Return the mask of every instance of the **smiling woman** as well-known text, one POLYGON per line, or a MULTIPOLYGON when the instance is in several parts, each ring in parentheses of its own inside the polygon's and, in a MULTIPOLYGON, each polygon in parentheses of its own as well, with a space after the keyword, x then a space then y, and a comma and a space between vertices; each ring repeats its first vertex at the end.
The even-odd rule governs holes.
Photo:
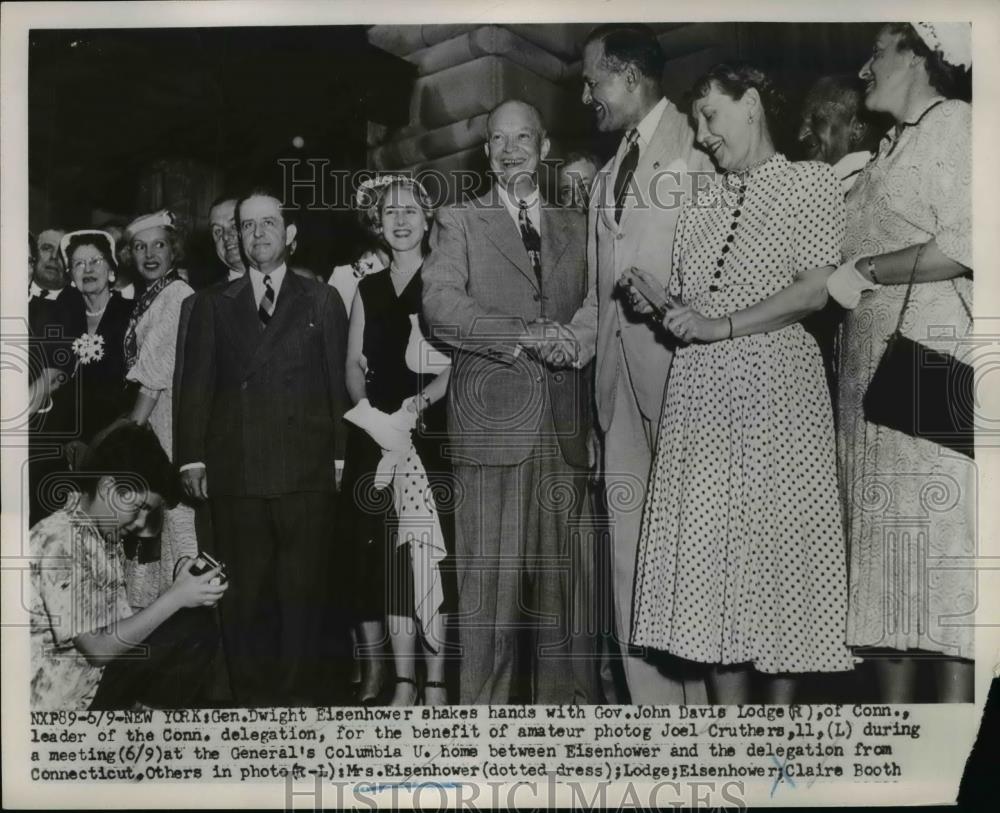
MULTIPOLYGON (((150 425, 169 457, 173 450, 173 377, 181 303, 194 292, 179 276, 176 269, 178 236, 173 213, 165 210, 136 218, 128 227, 127 234, 131 242, 136 267, 148 285, 136 302, 124 340, 128 380, 138 384, 138 392, 130 417, 137 423, 150 425)), ((193 511, 189 506, 181 504, 165 512, 158 561, 134 565, 129 575, 130 601, 140 606, 147 606, 170 585, 175 562, 182 556, 194 554, 197 550, 193 511)))
MULTIPOLYGON (((442 562, 435 566, 421 557, 427 547, 412 531, 414 498, 421 493, 430 494, 429 513, 422 518, 423 529, 432 528, 432 542, 440 543, 442 556, 452 550, 452 517, 439 495, 454 493, 450 464, 442 451, 447 434, 444 398, 450 376, 450 356, 443 355, 444 345, 433 341, 422 313, 422 270, 433 209, 421 183, 403 176, 388 175, 372 180, 367 220, 391 259, 388 268, 361 278, 351 308, 346 371, 347 387, 353 401, 388 420, 395 420, 413 432, 411 450, 425 470, 427 489, 411 474, 400 474, 392 480, 393 506, 374 493, 373 480, 385 453, 368 433, 354 427, 349 436, 340 507, 354 556, 354 570, 366 588, 358 591, 356 606, 359 640, 375 650, 381 638, 381 617, 387 615, 396 674, 392 705, 413 705, 420 695, 417 683, 417 655, 426 663, 423 699, 428 706, 446 704, 444 635, 446 615, 455 603, 452 565, 442 562), (418 616, 417 609, 423 603, 421 569, 433 568, 442 587, 442 604, 418 616)), ((381 684, 381 665, 366 658, 357 699, 366 705, 375 703, 381 684)), ((537 137, 531 127, 506 130, 514 139, 499 148, 509 155, 530 158, 530 151, 518 148, 522 132, 537 137)))
POLYGON ((794 695, 796 673, 845 671, 853 667, 843 634, 847 599, 843 534, 835 468, 833 416, 819 348, 799 322, 826 303, 826 279, 838 260, 844 227, 844 204, 835 175, 828 166, 812 162, 796 164, 774 151, 768 124, 780 98, 764 73, 748 65, 718 65, 693 86, 697 139, 725 172, 684 208, 678 226, 668 293, 682 301, 668 308, 662 324, 680 341, 670 371, 639 545, 632 642, 714 666, 710 678, 715 703, 747 703, 749 667, 769 676, 769 703, 788 703, 794 695))
MULTIPOLYGON (((968 23, 913 23, 887 24, 878 34, 871 56, 860 69, 868 109, 888 113, 897 124, 885 134, 873 159, 863 169, 847 197, 847 228, 841 267, 829 280, 829 290, 847 310, 839 346, 838 445, 851 566, 852 607, 848 620, 848 639, 853 645, 891 650, 896 657, 879 656, 875 662, 883 701, 915 703, 923 676, 936 681, 937 699, 962 703, 972 700, 975 588, 972 568, 958 565, 976 556, 976 467, 966 456, 945 453, 932 433, 907 433, 872 417, 867 395, 893 334, 900 330, 915 341, 948 334, 953 338, 934 347, 946 357, 959 356, 972 321, 971 106, 954 97, 971 69, 971 31, 968 23), (910 521, 920 516, 922 548, 902 543, 895 551, 885 544, 884 529, 910 521), (926 495, 936 489, 955 497, 930 506, 926 495), (933 572, 940 560, 954 563, 950 569, 933 572), (886 499, 871 499, 875 491, 887 494, 886 499), (920 624, 907 624, 903 619, 922 619, 920 624)), ((928 394, 916 377, 912 391, 893 392, 899 407, 923 416, 928 394)), ((961 412, 964 406, 957 389, 948 408, 961 412)))

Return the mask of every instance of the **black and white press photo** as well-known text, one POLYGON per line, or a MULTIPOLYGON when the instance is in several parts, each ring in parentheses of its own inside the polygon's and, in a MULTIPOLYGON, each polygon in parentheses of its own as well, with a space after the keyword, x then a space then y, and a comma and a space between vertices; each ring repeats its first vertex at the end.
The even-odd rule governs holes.
MULTIPOLYGON (((4 8, 4 177, 3 266, 5 616, 4 705, 20 707, 23 776, 60 792, 72 781, 176 781, 180 800, 202 783, 275 782, 273 804, 295 805, 296 783, 354 796, 336 805, 443 803, 395 795, 533 781, 534 804, 595 803, 587 787, 677 786, 642 805, 834 799, 847 782, 875 802, 932 775, 936 802, 956 788, 997 656, 990 517, 992 284, 972 271, 997 231, 986 130, 995 120, 994 12, 975 2, 876 9, 850 3, 820 20, 798 5, 759 21, 735 4, 571 4, 555 9, 475 9, 228 2, 89 4, 63 17, 56 3, 4 8)), ((512 796, 474 796, 470 805, 517 807, 512 796)))

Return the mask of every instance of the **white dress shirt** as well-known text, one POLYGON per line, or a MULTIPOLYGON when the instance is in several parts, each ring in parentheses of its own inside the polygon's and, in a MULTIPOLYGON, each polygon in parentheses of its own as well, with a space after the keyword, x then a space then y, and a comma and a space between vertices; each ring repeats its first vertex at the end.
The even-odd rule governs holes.
MULTIPOLYGON (((637 143, 639 147, 639 153, 640 159, 644 149, 649 146, 668 103, 666 97, 661 97, 657 103, 644 117, 635 128, 638 132, 637 143)), ((620 142, 616 156, 616 169, 625 154, 627 147, 627 138, 629 130, 627 129, 620 142)))
POLYGON ((244 276, 244 271, 231 268, 227 268, 227 281, 230 282, 240 279, 244 276))
POLYGON ((55 290, 43 289, 35 282, 31 280, 29 287, 29 299, 37 297, 55 300, 62 292, 65 286, 55 290))
MULTIPOLYGON (((520 202, 507 189, 503 184, 498 184, 499 196, 505 207, 512 218, 520 235, 520 202)), ((540 197, 537 188, 524 200, 527 204, 527 214, 529 220, 539 234, 541 234, 540 221, 540 197)))
POLYGON ((249 270, 250 280, 253 290, 256 308, 259 308, 262 300, 266 291, 264 280, 265 276, 269 276, 274 290, 275 306, 280 295, 280 291, 284 277, 286 273, 286 265, 283 263, 267 275, 259 270, 252 267, 249 270))

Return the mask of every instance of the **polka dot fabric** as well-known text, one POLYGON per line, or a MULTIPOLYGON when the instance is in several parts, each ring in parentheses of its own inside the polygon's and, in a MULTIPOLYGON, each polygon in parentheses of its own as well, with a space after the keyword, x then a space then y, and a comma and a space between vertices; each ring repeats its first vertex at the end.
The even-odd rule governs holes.
MULTIPOLYGON (((843 671, 853 667, 845 639, 847 589, 844 540, 836 476, 832 411, 819 348, 799 323, 778 330, 714 343, 682 346, 675 355, 669 379, 639 545, 632 642, 696 661, 717 664, 749 664, 767 673, 843 671)), ((844 232, 844 204, 836 178, 828 166, 813 162, 793 163, 778 155, 751 172, 744 192, 722 177, 681 215, 670 288, 707 317, 720 317, 751 306, 788 286, 800 271, 837 264, 844 232)))

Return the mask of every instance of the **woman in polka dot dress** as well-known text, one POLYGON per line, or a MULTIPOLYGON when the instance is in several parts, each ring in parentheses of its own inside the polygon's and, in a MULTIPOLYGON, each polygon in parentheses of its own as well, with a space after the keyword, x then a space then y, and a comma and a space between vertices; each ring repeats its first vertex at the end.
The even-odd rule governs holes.
MULTIPOLYGON (((845 548, 836 475, 832 409, 819 347, 799 321, 826 304, 826 279, 838 263, 845 218, 843 199, 833 170, 820 162, 791 163, 774 149, 768 125, 779 99, 766 75, 750 66, 717 65, 695 85, 693 109, 698 141, 723 172, 681 213, 669 292, 674 301, 662 321, 678 342, 667 388, 637 558, 633 643, 713 666, 709 682, 715 703, 741 703, 749 700, 750 668, 769 675, 769 701, 790 702, 794 689, 793 673, 848 671, 853 665, 845 640, 846 602, 845 548)), ((638 311, 649 311, 634 289, 628 295, 638 311)))

